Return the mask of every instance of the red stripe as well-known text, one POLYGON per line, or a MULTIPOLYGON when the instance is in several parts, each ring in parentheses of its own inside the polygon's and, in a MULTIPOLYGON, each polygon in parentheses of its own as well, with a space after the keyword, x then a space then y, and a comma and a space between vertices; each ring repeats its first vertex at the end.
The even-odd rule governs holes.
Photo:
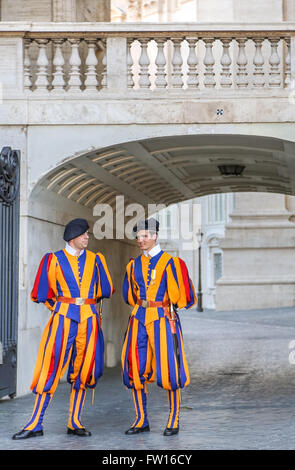
POLYGON ((54 341, 53 349, 52 352, 51 361, 48 373, 46 380, 45 384, 46 383, 47 383, 52 373, 54 368, 55 356, 55 345, 56 341, 54 341))
POLYGON ((135 349, 136 354, 136 358, 138 373, 140 370, 139 356, 138 351, 138 344, 136 344, 136 351, 135 349))
MULTIPOLYGON (((45 383, 47 383, 47 382, 51 376, 52 373, 54 368, 55 360, 55 350, 56 340, 55 340, 52 351, 52 356, 47 378, 45 383)), ((63 349, 64 335, 64 324, 63 326, 62 337, 61 339, 59 355, 56 371, 58 370, 59 365, 61 357, 62 347, 63 349)))
POLYGON ((130 378, 133 379, 132 362, 132 335, 133 323, 132 321, 131 330, 131 339, 129 347, 128 356, 127 363, 128 361, 128 373, 130 378))
POLYGON ((132 345, 133 337, 132 339, 133 329, 133 316, 131 319, 131 327, 130 325, 131 330, 129 333, 131 336, 131 340, 129 345, 128 358, 127 360, 128 364, 128 372, 130 379, 134 380, 133 379, 132 361, 132 345))
MULTIPOLYGON (((51 299, 55 297, 55 294, 52 288, 50 286, 49 281, 48 279, 49 288, 47 296, 47 299, 51 299)), ((50 253, 48 257, 47 268, 47 274, 48 274, 50 263, 52 259, 52 253, 50 253)))
POLYGON ((41 261, 37 272, 34 284, 31 295, 35 299, 37 299, 37 295, 40 278, 43 267, 44 262, 45 258, 46 255, 45 254, 41 261))
POLYGON ((184 284, 186 293, 187 302, 189 303, 191 299, 188 272, 185 262, 181 259, 179 258, 180 265, 183 279, 184 284))
POLYGON ((89 372, 87 378, 86 383, 89 383, 90 377, 93 369, 95 357, 96 348, 97 346, 97 336, 99 335, 95 334, 95 343, 94 345, 92 357, 90 365, 89 372))

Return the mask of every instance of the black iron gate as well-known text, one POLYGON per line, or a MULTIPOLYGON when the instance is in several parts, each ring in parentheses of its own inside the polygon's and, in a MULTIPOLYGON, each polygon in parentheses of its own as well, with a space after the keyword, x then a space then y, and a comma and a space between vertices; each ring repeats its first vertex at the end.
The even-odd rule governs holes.
POLYGON ((8 395, 14 397, 16 390, 16 369, 17 347, 17 329, 18 307, 18 254, 19 232, 19 176, 20 154, 19 150, 13 150, 9 147, 3 147, 0 154, 0 397, 8 395))

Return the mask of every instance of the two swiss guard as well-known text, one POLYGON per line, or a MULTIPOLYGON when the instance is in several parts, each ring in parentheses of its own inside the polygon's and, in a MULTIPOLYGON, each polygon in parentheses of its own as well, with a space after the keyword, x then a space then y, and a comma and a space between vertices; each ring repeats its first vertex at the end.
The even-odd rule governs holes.
MULTIPOLYGON (((44 303, 52 313, 41 339, 31 389, 36 396, 32 416, 20 432, 13 435, 13 439, 23 439, 43 435, 43 417, 61 379, 67 369, 67 379, 71 386, 69 413, 67 433, 79 436, 90 436, 91 432, 83 426, 81 419, 87 388, 94 389, 103 372, 104 362, 104 345, 99 304, 103 298, 110 298, 114 292, 113 284, 104 255, 87 250, 89 238, 88 233, 89 226, 85 219, 74 219, 66 225, 64 233, 65 249, 52 253, 46 253, 41 261, 31 293, 32 302, 44 303)), ((195 292, 184 261, 161 250, 158 240, 159 222, 152 218, 138 223, 133 230, 142 254, 128 263, 123 283, 123 295, 125 302, 133 307, 128 323, 123 344, 122 354, 123 382, 132 392, 137 419, 125 433, 131 435, 150 431, 147 413, 147 384, 156 380, 158 385, 167 390, 170 412, 164 435, 170 436, 179 432, 180 389, 188 385, 190 381, 188 367, 184 352, 182 333, 177 308, 191 308, 196 302, 195 292)))
POLYGON ((66 225, 64 233, 65 249, 52 253, 45 254, 40 264, 31 294, 32 301, 45 304, 52 312, 48 323, 43 333, 36 362, 31 389, 36 396, 33 412, 31 417, 22 430, 14 435, 12 439, 23 439, 43 435, 43 417, 61 378, 67 369, 67 379, 71 386, 69 414, 67 433, 79 436, 88 436, 92 434, 81 424, 81 415, 84 404, 87 388, 94 389, 99 378, 103 373, 104 359, 104 343, 99 309, 96 304, 104 298, 110 298, 114 291, 112 280, 104 256, 100 253, 94 253, 86 249, 89 241, 88 231, 89 227, 87 221, 83 219, 74 219, 66 225))
POLYGON ((181 326, 177 312, 177 308, 191 308, 196 302, 196 298, 193 285, 189 277, 188 271, 184 261, 177 257, 173 257, 161 249, 157 240, 159 228, 159 222, 152 218, 137 224, 133 230, 142 254, 128 263, 123 285, 123 295, 126 303, 133 307, 129 320, 122 352, 123 381, 126 386, 131 389, 135 408, 136 418, 131 427, 125 433, 131 435, 150 431, 147 413, 147 383, 152 382, 157 378, 157 385, 167 390, 170 409, 167 425, 164 431, 165 437, 179 433, 179 421, 180 389, 188 385, 190 381, 188 367, 184 352, 181 326))

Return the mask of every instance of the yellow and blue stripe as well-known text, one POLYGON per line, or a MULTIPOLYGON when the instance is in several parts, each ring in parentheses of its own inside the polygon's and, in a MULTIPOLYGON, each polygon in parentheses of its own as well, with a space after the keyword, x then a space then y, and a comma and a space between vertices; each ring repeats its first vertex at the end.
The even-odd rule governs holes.
POLYGON ((35 401, 35 402, 32 415, 30 421, 24 427, 25 430, 30 430, 37 431, 42 430, 43 418, 46 410, 51 400, 52 396, 51 394, 45 392, 41 394, 37 394, 35 401))
POLYGON ((179 390, 174 390, 176 391, 168 391, 168 398, 170 409, 167 425, 167 428, 174 428, 174 429, 179 427, 179 417, 180 399, 180 395, 179 390))
POLYGON ((145 427, 149 425, 148 421, 147 412, 147 401, 146 392, 143 390, 138 390, 132 389, 132 393, 134 404, 136 414, 136 418, 133 424, 132 423, 132 427, 145 427))
POLYGON ((73 387, 71 392, 70 401, 69 415, 68 424, 68 428, 73 429, 85 428, 81 422, 81 414, 83 409, 86 396, 86 391, 85 389, 81 389, 77 390, 73 387))
POLYGON ((86 249, 80 257, 69 255, 65 250, 61 250, 54 253, 47 253, 42 259, 39 267, 31 294, 31 298, 34 302, 43 303, 54 312, 72 319, 79 322, 97 313, 95 305, 79 305, 57 302, 57 296, 74 298, 78 297, 95 299, 110 298, 114 292, 113 283, 104 256, 100 253, 93 253, 86 249))
POLYGON ((176 335, 179 357, 179 365, 174 350, 173 335, 167 314, 167 309, 160 307, 144 307, 136 304, 136 299, 166 302, 170 301, 179 308, 189 308, 197 302, 192 282, 189 277, 187 268, 183 260, 173 257, 162 251, 150 259, 143 255, 131 260, 127 266, 123 284, 123 295, 125 302, 134 307, 130 316, 126 332, 121 356, 123 372, 123 382, 129 388, 141 390, 145 383, 153 381, 157 375, 157 384, 162 388, 173 391, 186 386, 190 383, 189 371, 184 351, 181 325, 177 313, 175 323, 176 335), (151 274, 154 269, 156 273, 155 279, 151 280, 151 274))
POLYGON ((99 300, 103 298, 111 297, 114 291, 112 280, 104 256, 100 253, 93 253, 87 250, 78 258, 68 254, 64 249, 53 253, 47 253, 42 259, 38 269, 31 295, 31 299, 35 302, 42 302, 51 310, 52 314, 44 330, 41 340, 31 386, 31 390, 36 394, 35 404, 32 416, 25 429, 36 430, 42 429, 42 422, 45 411, 58 385, 60 379, 68 368, 67 378, 72 387, 70 406, 69 428, 81 427, 80 416, 85 398, 86 388, 94 388, 103 372, 104 360, 104 341, 96 306, 92 304, 79 306, 79 305, 57 302, 57 297, 88 298, 99 300))

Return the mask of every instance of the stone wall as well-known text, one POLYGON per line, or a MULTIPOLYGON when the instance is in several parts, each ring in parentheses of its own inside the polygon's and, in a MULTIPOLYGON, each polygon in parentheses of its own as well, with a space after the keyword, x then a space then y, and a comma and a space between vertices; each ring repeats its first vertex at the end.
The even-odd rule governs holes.
POLYGON ((257 193, 237 193, 235 198, 236 202, 234 211, 230 214, 231 222, 226 225, 225 236, 220 245, 223 251, 223 276, 217 283, 216 292, 216 310, 230 310, 285 307, 294 305, 295 297, 295 276, 293 275, 295 259, 294 243, 295 239, 295 225, 292 219, 292 211, 290 206, 294 204, 293 198, 289 198, 289 208, 286 207, 286 196, 278 194, 257 193))
POLYGON ((30 1, 16 0, 12 1, 10 0, 1 0, 1 21, 52 21, 53 17, 53 7, 52 0, 28 0, 30 1))
POLYGON ((283 5, 282 0, 261 0, 246 2, 243 0, 199 0, 197 6, 197 21, 222 22, 239 22, 248 21, 246 22, 282 21, 283 9, 283 5))
POLYGON ((94 21, 101 22, 110 21, 110 0, 76 0, 77 16, 77 21, 94 21))
POLYGON ((295 4, 293 0, 284 0, 283 7, 283 20, 286 21, 294 21, 295 17, 295 4))
POLYGON ((1 0, 1 21, 32 21, 36 22, 40 21, 55 21, 59 22, 76 21, 89 22, 98 21, 110 21, 110 0, 24 0, 1 0))

